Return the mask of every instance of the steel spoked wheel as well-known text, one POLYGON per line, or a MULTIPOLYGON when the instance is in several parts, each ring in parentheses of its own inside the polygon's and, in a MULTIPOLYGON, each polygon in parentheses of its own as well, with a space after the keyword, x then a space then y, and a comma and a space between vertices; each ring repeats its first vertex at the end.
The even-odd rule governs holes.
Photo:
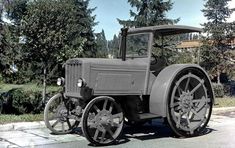
POLYGON ((123 113, 121 108, 120 105, 115 102, 114 99, 105 96, 105 97, 101 96, 94 99, 90 102, 89 102, 84 111, 82 119, 82 129, 85 136, 91 143, 98 145, 107 145, 113 143, 118 138, 121 133, 123 126, 123 113))
POLYGON ((168 113, 167 117, 170 126, 177 135, 185 137, 195 136, 200 134, 204 130, 206 126, 209 121, 211 115, 213 100, 213 95, 211 85, 207 77, 200 70, 194 69, 188 69, 183 71, 177 76, 172 84, 168 104, 168 113))
POLYGON ((44 120, 47 127, 48 128, 55 134, 66 134, 72 132, 72 130, 78 126, 79 122, 75 117, 76 116, 72 116, 69 107, 68 109, 69 105, 68 103, 66 107, 61 93, 58 93, 50 99, 46 105, 44 112, 44 120))

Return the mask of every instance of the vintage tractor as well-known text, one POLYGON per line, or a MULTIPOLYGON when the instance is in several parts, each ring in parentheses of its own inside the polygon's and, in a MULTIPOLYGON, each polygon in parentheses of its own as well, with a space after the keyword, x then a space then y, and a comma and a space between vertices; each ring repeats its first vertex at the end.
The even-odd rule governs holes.
POLYGON ((98 145, 105 145, 113 143, 119 136, 123 129, 124 124, 133 125, 142 124, 156 118, 161 118, 165 119, 172 130, 179 136, 188 137, 199 135, 204 130, 208 123, 211 115, 214 97, 210 80, 207 74, 199 65, 193 64, 177 64, 169 65, 164 55, 164 46, 155 43, 159 40, 171 35, 194 32, 201 32, 201 29, 193 27, 176 25, 163 25, 157 26, 138 28, 125 28, 121 30, 120 57, 115 59, 87 58, 78 58, 70 59, 64 64, 65 70, 65 78, 58 79, 58 85, 64 85, 64 90, 51 98, 45 107, 44 118, 46 126, 55 134, 62 134, 69 133, 75 129, 80 123, 84 136, 92 143, 98 145), (157 56, 152 49, 162 47, 161 54, 157 56))

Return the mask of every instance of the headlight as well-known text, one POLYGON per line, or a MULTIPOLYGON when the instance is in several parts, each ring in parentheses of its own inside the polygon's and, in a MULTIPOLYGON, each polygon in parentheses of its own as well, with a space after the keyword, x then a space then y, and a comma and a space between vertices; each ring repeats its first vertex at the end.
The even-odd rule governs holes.
POLYGON ((85 86, 86 84, 84 79, 80 78, 79 80, 78 78, 77 86, 80 88, 85 86))
POLYGON ((58 78, 57 81, 57 85, 60 86, 64 84, 64 78, 62 77, 60 78, 58 78))

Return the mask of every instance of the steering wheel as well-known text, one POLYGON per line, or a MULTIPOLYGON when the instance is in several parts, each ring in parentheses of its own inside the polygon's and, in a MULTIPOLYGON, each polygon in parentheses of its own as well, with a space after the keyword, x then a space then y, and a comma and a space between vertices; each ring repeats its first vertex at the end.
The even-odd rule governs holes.
POLYGON ((146 55, 147 51, 148 50, 144 48, 140 48, 137 53, 138 53, 139 57, 140 56, 146 55))

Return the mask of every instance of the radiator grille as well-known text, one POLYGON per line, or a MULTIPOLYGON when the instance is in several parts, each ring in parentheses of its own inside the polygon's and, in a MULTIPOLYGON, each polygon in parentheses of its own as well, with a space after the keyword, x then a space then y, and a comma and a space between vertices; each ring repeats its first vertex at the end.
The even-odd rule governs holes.
POLYGON ((67 63, 66 65, 65 82, 65 87, 66 95, 73 96, 75 97, 80 95, 80 89, 77 85, 77 82, 80 77, 81 79, 81 64, 67 63))

